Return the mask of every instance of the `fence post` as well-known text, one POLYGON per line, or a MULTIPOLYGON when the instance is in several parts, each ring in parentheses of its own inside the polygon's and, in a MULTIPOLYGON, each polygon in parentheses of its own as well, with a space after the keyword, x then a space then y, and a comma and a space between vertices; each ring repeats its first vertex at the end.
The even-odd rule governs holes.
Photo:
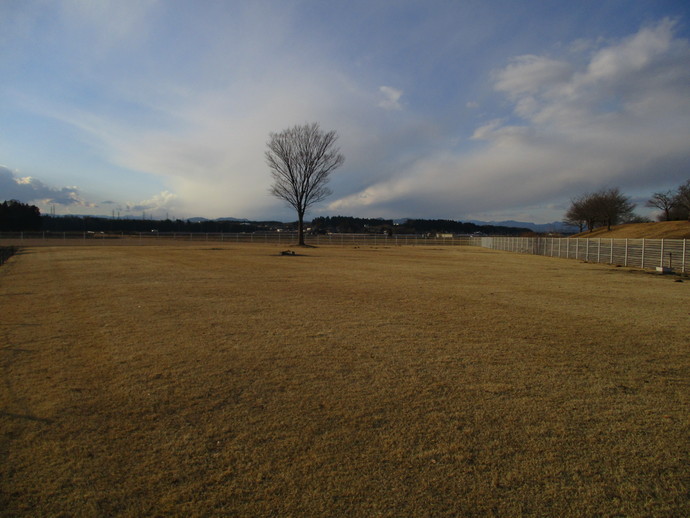
POLYGON ((598 238, 597 249, 597 262, 598 264, 602 261, 600 261, 601 241, 601 238, 598 238))
POLYGON ((687 241, 687 239, 683 239, 683 265, 681 269, 682 272, 685 273, 685 244, 687 241))
POLYGON ((660 254, 660 267, 663 267, 663 263, 664 245, 664 240, 662 237, 661 241, 660 254))
POLYGON ((643 237, 642 241, 642 245, 641 262, 641 268, 644 269, 645 250, 645 240, 643 237))
POLYGON ((627 267, 628 265, 628 238, 626 238, 625 241, 625 251, 624 266, 627 267))
POLYGON ((613 264, 613 251, 614 239, 610 239, 610 259, 609 264, 613 264))

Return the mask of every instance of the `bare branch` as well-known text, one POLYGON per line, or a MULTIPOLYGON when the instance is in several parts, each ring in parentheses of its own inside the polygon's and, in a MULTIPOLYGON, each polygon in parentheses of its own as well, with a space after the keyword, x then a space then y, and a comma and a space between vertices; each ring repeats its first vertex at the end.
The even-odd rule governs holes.
POLYGON ((323 134, 317 122, 292 127, 281 132, 270 134, 265 158, 274 182, 270 190, 271 194, 285 201, 295 209, 298 215, 300 244, 304 244, 302 227, 303 217, 309 207, 329 196, 332 192, 326 185, 332 172, 344 162, 344 157, 336 146, 337 136, 335 130, 323 134))

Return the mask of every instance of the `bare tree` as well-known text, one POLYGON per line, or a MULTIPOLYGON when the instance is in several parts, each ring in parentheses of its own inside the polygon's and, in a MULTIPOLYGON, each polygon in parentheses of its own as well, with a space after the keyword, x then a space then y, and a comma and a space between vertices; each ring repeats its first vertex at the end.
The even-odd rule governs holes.
POLYGON ((274 181, 270 191, 275 196, 285 201, 297 211, 298 221, 298 245, 304 246, 304 215, 310 206, 327 198, 332 192, 326 185, 332 172, 344 162, 344 157, 336 146, 337 135, 335 131, 322 132, 317 122, 309 124, 298 125, 280 132, 270 134, 265 157, 274 181))
POLYGON ((623 195, 618 188, 609 188, 593 193, 587 193, 573 199, 564 219, 565 223, 578 225, 581 229, 585 225, 590 232, 597 226, 606 225, 608 230, 614 225, 632 217, 635 205, 630 202, 629 198, 623 195))
POLYGON ((676 197, 677 195, 674 191, 670 190, 665 192, 657 192, 652 195, 650 199, 646 202, 646 206, 649 207, 657 208, 663 211, 663 221, 670 221, 673 208, 676 206, 677 202, 676 197))
POLYGON ((685 217, 687 217, 690 221, 690 180, 687 180, 685 183, 678 187, 676 195, 674 199, 676 207, 680 209, 685 217))
POLYGON ((564 217, 563 223, 567 225, 579 227, 579 233, 583 232, 585 225, 587 222, 587 213, 585 209, 585 202, 587 195, 583 195, 579 197, 571 200, 571 205, 564 217))
POLYGON ((585 193, 571 200, 571 205, 566 214, 564 219, 564 223, 578 227, 581 233, 585 225, 589 232, 593 231, 598 221, 598 214, 596 204, 596 194, 585 193))
POLYGON ((635 204, 631 203, 629 197, 624 196, 618 188, 609 188, 595 193, 595 205, 599 221, 607 226, 607 230, 611 231, 611 226, 620 223, 633 215, 635 204))

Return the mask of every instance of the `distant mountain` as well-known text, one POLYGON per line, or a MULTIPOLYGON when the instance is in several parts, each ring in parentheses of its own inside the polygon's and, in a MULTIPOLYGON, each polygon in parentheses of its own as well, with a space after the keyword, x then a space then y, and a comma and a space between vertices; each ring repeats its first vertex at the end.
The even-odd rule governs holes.
POLYGON ((541 224, 511 220, 501 221, 490 221, 468 220, 465 222, 473 223, 477 225, 487 225, 511 227, 518 227, 527 228, 535 232, 540 233, 556 232, 561 233, 571 233, 579 231, 576 227, 566 225, 559 221, 549 223, 541 224))

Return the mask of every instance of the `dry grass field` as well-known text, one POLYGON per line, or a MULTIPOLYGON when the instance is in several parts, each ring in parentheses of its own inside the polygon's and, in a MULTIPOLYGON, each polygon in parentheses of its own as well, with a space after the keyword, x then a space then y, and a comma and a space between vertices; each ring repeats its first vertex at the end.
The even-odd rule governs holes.
POLYGON ((626 224, 612 227, 610 231, 605 227, 601 227, 596 229, 591 232, 586 231, 573 237, 590 238, 602 238, 623 239, 627 238, 638 239, 643 238, 666 239, 690 239, 690 221, 670 221, 666 222, 657 222, 626 224))
POLYGON ((311 248, 294 257, 278 255, 280 248, 260 245, 196 247, 50 247, 26 249, 0 268, 0 514, 11 516, 690 516, 690 282, 673 277, 555 258, 520 255, 468 247, 436 248, 311 248))

